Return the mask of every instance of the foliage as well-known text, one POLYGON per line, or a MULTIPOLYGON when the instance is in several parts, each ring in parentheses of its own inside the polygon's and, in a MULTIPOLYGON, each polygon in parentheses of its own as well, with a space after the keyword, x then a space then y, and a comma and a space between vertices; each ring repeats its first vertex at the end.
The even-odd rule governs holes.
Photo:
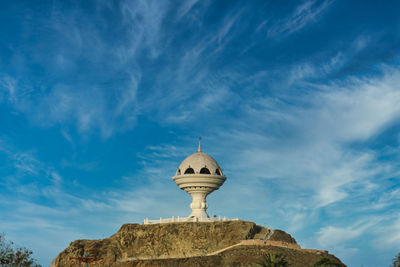
POLYGON ((285 267, 289 266, 288 263, 285 258, 281 253, 273 253, 271 252, 264 256, 263 260, 259 262, 256 266, 263 267, 285 267))
POLYGON ((17 248, 13 246, 13 242, 7 242, 5 239, 3 234, 0 234, 0 266, 5 267, 40 267, 40 265, 36 264, 34 259, 31 258, 32 253, 33 252, 25 248, 17 248))
POLYGON ((393 260, 391 267, 400 267, 400 251, 395 258, 393 260))
POLYGON ((312 265, 312 267, 340 267, 344 266, 344 265, 330 258, 328 258, 324 257, 312 265))

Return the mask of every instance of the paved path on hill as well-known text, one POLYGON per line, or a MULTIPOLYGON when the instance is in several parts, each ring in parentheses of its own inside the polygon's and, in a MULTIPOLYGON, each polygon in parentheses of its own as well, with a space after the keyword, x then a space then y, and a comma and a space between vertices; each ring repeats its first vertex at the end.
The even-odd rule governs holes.
MULTIPOLYGON (((216 251, 212 252, 206 255, 210 256, 215 255, 216 255, 223 252, 228 250, 237 246, 244 245, 246 245, 241 242, 238 243, 233 245, 232 245, 216 251)), ((265 241, 269 240, 272 235, 273 235, 274 231, 275 230, 269 229, 268 228, 268 233, 266 235, 263 239, 263 241, 265 241)))
POLYGON ((274 233, 274 230, 272 229, 268 229, 268 233, 267 234, 263 240, 265 241, 269 240, 274 233))

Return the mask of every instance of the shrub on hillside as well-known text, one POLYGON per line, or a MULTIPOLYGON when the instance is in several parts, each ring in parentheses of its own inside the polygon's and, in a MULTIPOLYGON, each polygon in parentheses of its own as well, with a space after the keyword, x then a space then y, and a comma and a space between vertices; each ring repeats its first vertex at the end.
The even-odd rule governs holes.
POLYGON ((32 253, 33 252, 25 248, 14 247, 12 242, 7 242, 5 239, 3 234, 0 234, 0 266, 5 267, 40 267, 40 265, 36 264, 34 259, 31 258, 32 253))
POLYGON ((260 267, 287 267, 289 266, 288 263, 285 258, 281 253, 273 253, 271 252, 264 256, 263 260, 256 264, 258 265, 255 266, 260 267))
POLYGON ((330 258, 327 258, 325 257, 319 260, 310 267, 341 267, 346 266, 330 258))
POLYGON ((400 253, 397 254, 397 255, 393 260, 391 267, 400 267, 400 253))

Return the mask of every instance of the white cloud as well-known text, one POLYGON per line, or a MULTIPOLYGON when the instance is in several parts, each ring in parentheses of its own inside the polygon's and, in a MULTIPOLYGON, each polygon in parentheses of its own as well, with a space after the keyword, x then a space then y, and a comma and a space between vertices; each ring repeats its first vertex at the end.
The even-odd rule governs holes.
POLYGON ((317 234, 318 235, 317 239, 319 244, 324 247, 331 247, 339 245, 343 245, 346 242, 354 239, 358 237, 374 226, 378 222, 373 220, 368 222, 359 222, 353 225, 344 227, 326 226, 328 227, 321 228, 317 234))
POLYGON ((367 206, 364 208, 369 210, 372 209, 380 210, 391 206, 399 206, 400 204, 400 188, 395 188, 397 189, 386 191, 387 192, 382 192, 376 200, 374 200, 367 206))
POLYGON ((64 138, 71 144, 73 145, 74 143, 72 138, 70 134, 65 130, 61 130, 61 133, 64 138))
POLYGON ((315 125, 319 128, 316 132, 325 136, 331 136, 342 141, 352 141, 356 140, 363 141, 378 133, 390 122, 400 117, 400 107, 398 104, 400 100, 400 92, 397 88, 397 84, 400 83, 400 73, 395 70, 388 70, 382 78, 365 80, 353 79, 347 80, 346 83, 340 83, 335 85, 327 86, 322 94, 317 94, 314 100, 317 110, 312 110, 306 113, 310 115, 315 114, 311 120, 319 119, 319 124, 312 121, 309 123, 315 125))
POLYGON ((307 1, 297 6, 291 15, 286 18, 279 21, 268 29, 267 34, 270 37, 279 37, 292 34, 299 31, 312 22, 317 22, 318 17, 334 2, 330 0, 324 1, 323 0, 321 4, 314 0, 310 0, 312 1, 307 1))
POLYGON ((132 49, 127 49, 132 51, 131 56, 135 53, 137 48, 143 49, 149 51, 149 55, 153 58, 158 57, 162 50, 163 42, 162 38, 163 36, 161 29, 164 17, 169 7, 169 3, 166 1, 137 1, 133 2, 129 1, 124 1, 122 4, 122 14, 126 22, 131 27, 130 34, 130 45, 132 49))
POLYGON ((57 187, 61 186, 60 185, 63 181, 62 177, 56 172, 54 170, 52 173, 51 171, 51 176, 53 179, 53 184, 57 187))
POLYGON ((374 241, 372 244, 375 249, 382 250, 393 250, 393 248, 398 248, 400 245, 400 214, 396 211, 386 215, 382 217, 383 222, 372 229, 372 233, 374 236, 374 241))
POLYGON ((368 46, 371 42, 372 37, 368 35, 361 35, 357 37, 353 43, 352 47, 358 51, 361 51, 368 46))
POLYGON ((187 0, 189 1, 184 1, 180 7, 179 8, 177 14, 178 20, 180 20, 182 18, 191 11, 194 6, 200 1, 198 0, 187 0))
MULTIPOLYGON (((225 163, 222 167, 227 169, 236 180, 246 176, 250 179, 270 179, 266 184, 274 184, 273 180, 279 179, 279 198, 285 199, 285 210, 295 209, 292 203, 300 203, 305 209, 297 212, 293 216, 301 220, 302 214, 311 214, 315 210, 323 209, 331 205, 345 205, 348 200, 357 205, 374 200, 375 196, 381 194, 383 180, 396 175, 398 167, 390 162, 380 162, 380 152, 372 149, 352 147, 353 142, 365 142, 378 135, 400 118, 400 92, 396 84, 400 84, 400 73, 397 69, 383 67, 381 75, 377 75, 368 79, 351 78, 323 85, 311 84, 312 90, 302 96, 276 98, 268 97, 247 102, 241 109, 241 116, 236 119, 224 122, 218 130, 214 130, 207 141, 211 147, 218 148, 216 152, 223 155, 225 163), (300 196, 310 196, 306 198, 300 196)), ((279 208, 279 203, 269 204, 279 208)), ((313 217, 318 221, 318 216, 313 217)))
MULTIPOLYGON (((45 127, 52 126, 56 124, 67 125, 75 125, 80 133, 85 134, 95 131, 99 131, 102 137, 107 138, 111 136, 116 132, 123 131, 134 127, 138 113, 139 115, 140 106, 137 100, 137 93, 140 80, 140 75, 136 73, 129 75, 130 79, 126 84, 114 90, 117 98, 113 101, 109 101, 109 91, 102 88, 98 88, 94 87, 82 89, 63 85, 56 85, 47 92, 47 94, 25 93, 26 89, 21 89, 17 87, 13 88, 13 97, 9 100, 15 109, 23 113, 36 124, 45 127), (20 89, 22 93, 18 93, 20 89)), ((71 136, 64 130, 60 133, 70 142, 72 142, 71 136)))
POLYGON ((0 102, 1 104, 2 96, 3 95, 5 95, 11 103, 15 102, 17 95, 17 81, 11 77, 7 75, 0 75, 0 102))
POLYGON ((233 26, 240 17, 241 16, 241 12, 237 12, 236 14, 232 15, 228 15, 223 22, 221 27, 218 33, 218 43, 221 43, 227 36, 230 32, 233 26))
POLYGON ((0 152, 3 152, 10 159, 11 163, 15 169, 23 174, 33 175, 37 175, 39 172, 43 171, 43 167, 40 161, 35 158, 32 151, 18 151, 7 139, 0 137, 0 152))

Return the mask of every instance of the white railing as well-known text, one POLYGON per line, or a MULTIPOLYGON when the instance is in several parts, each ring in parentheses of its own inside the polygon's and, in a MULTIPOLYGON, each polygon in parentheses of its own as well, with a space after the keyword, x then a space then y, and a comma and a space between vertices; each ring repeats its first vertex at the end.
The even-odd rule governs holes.
POLYGON ((171 218, 161 218, 157 220, 149 220, 148 218, 144 219, 144 223, 142 224, 154 224, 165 223, 184 222, 212 222, 231 221, 235 221, 240 220, 237 218, 233 219, 229 219, 225 217, 219 217, 221 216, 208 218, 187 217, 174 217, 174 216, 171 218))

